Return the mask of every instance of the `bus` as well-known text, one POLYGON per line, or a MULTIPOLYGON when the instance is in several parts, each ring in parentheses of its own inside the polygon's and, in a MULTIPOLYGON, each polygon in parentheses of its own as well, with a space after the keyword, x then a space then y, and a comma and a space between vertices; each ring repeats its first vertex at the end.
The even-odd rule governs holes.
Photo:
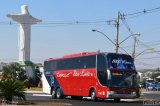
POLYGON ((83 97, 91 97, 91 101, 95 101, 99 99, 113 99, 118 102, 122 99, 136 98, 139 97, 139 91, 137 81, 137 74, 132 57, 130 55, 113 53, 99 52, 85 52, 81 53, 68 55, 66 55, 60 58, 50 58, 44 61, 44 73, 47 80, 51 88, 50 92, 52 96, 52 98, 56 98, 58 99, 63 98, 67 96, 71 96, 71 98, 76 98, 80 99, 83 97))

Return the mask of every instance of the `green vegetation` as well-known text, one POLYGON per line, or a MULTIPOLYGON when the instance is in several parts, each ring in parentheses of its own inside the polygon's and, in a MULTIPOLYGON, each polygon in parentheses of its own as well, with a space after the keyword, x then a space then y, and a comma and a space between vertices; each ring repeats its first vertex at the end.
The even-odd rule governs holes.
POLYGON ((14 79, 10 79, 6 78, 8 79, 4 79, 0 81, 0 97, 4 99, 8 102, 11 102, 14 97, 18 97, 24 100, 25 100, 25 93, 22 91, 26 88, 24 84, 24 83, 14 79))
POLYGON ((42 75, 39 69, 39 67, 36 67, 35 72, 35 85, 37 88, 38 84, 42 83, 41 82, 41 79, 42 75))
POLYGON ((25 93, 22 91, 26 90, 26 88, 30 89, 30 86, 37 87, 40 81, 41 75, 41 74, 38 67, 36 68, 35 73, 35 78, 31 79, 33 78, 28 78, 26 74, 26 72, 22 66, 18 63, 12 63, 10 64, 2 69, 2 76, 3 76, 1 81, 0 82, 0 98, 4 100, 8 103, 12 103, 12 101, 13 101, 15 97, 20 99, 21 100, 25 100, 25 93))
POLYGON ((27 79, 26 71, 17 63, 13 63, 9 65, 5 67, 4 67, 2 71, 3 72, 2 76, 3 74, 3 79, 15 79, 21 81, 23 81, 27 79))
POLYGON ((160 72, 158 73, 153 73, 151 74, 151 78, 154 79, 159 76, 160 76, 160 72))
POLYGON ((14 97, 17 97, 23 100, 25 100, 25 93, 23 92, 26 87, 25 83, 23 83, 27 80, 27 76, 25 70, 22 68, 21 67, 18 63, 13 63, 3 68, 2 72, 4 73, 2 73, 3 77, 2 80, 0 82, 0 97, 6 101, 7 103, 11 103, 14 97))

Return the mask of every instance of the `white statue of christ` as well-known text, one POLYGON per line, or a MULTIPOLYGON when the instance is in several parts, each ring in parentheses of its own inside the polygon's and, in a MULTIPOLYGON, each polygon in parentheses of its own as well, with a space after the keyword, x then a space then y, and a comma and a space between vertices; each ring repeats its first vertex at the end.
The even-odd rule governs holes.
POLYGON ((19 35, 18 39, 19 53, 19 61, 30 61, 30 50, 31 34, 31 25, 33 24, 37 24, 37 23, 42 21, 38 19, 33 17, 29 14, 27 5, 22 5, 21 8, 21 13, 19 14, 7 14, 7 18, 8 17, 12 19, 18 23, 19 23, 19 35))

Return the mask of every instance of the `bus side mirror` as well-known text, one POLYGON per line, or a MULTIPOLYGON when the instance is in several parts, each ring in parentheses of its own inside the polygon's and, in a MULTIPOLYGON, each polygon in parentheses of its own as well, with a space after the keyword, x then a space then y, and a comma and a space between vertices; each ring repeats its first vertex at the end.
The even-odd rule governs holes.
POLYGON ((111 74, 110 70, 107 70, 107 74, 108 80, 111 80, 111 74))
POLYGON ((139 79, 139 82, 143 82, 143 73, 138 72, 137 75, 137 79, 139 79))

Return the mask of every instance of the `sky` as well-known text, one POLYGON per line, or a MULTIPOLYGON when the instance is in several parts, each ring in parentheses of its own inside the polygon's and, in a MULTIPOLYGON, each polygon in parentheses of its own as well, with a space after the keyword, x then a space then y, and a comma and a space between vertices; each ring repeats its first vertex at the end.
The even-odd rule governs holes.
MULTIPOLYGON (((11 0, 0 0, 0 5, 0 62, 12 62, 18 60, 18 31, 19 27, 17 23, 14 22, 5 15, 11 13, 19 14, 21 5, 28 5, 29 12, 32 16, 42 20, 42 22, 38 24, 32 26, 31 37, 31 61, 43 63, 44 60, 48 58, 55 58, 60 57, 67 54, 71 54, 83 52, 95 52, 99 50, 102 52, 115 52, 115 46, 105 37, 101 34, 97 32, 92 32, 92 28, 102 32, 112 40, 115 41, 116 35, 115 18, 116 20, 118 11, 125 16, 125 21, 120 20, 119 35, 119 42, 123 41, 126 38, 132 34, 126 29, 129 27, 133 34, 137 35, 136 34, 140 33, 140 36, 136 36, 138 40, 136 44, 136 55, 140 55, 135 58, 135 64, 137 69, 155 69, 160 67, 160 27, 160 8, 160 1, 156 0, 123 0, 119 1, 115 0, 11 0), (145 9, 147 12, 143 14, 128 15, 126 14, 130 14, 144 11, 145 9)), ((131 36, 124 42, 120 46, 125 50, 119 49, 119 53, 127 53, 131 55, 133 50, 133 37, 131 36)))

